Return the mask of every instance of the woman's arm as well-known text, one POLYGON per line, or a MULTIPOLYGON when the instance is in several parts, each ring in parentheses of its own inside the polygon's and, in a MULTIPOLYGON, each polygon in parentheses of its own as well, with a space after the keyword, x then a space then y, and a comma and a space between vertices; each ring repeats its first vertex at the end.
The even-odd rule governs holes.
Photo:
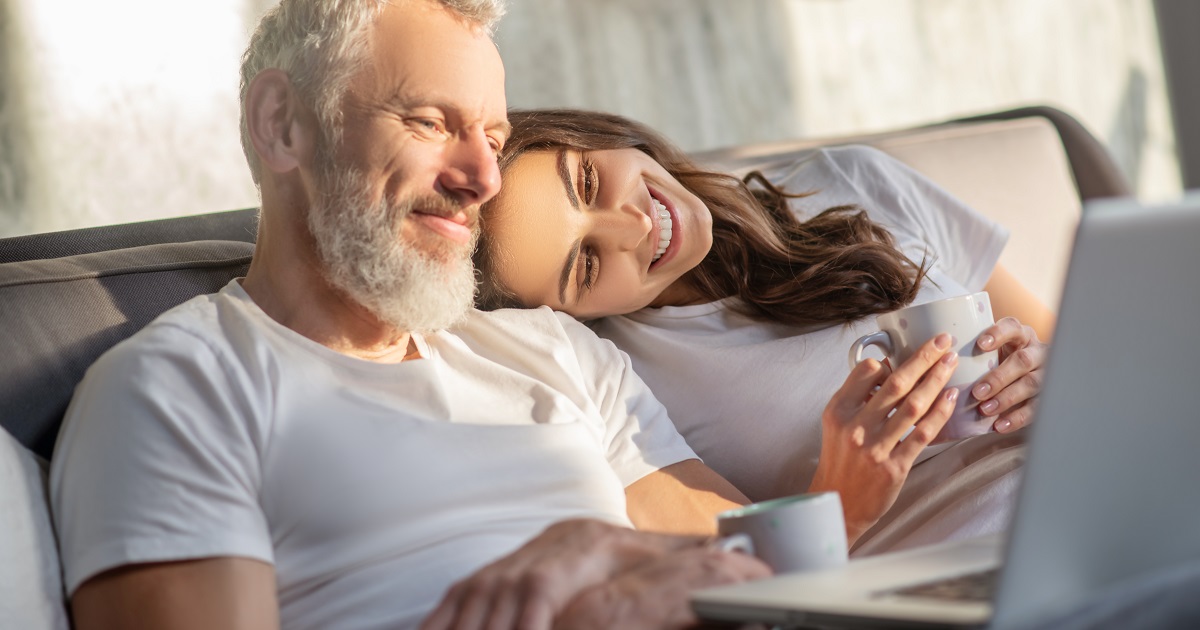
POLYGON ((1047 343, 1051 340, 1056 320, 1055 314, 1025 287, 1014 275, 1001 265, 997 264, 983 289, 989 293, 994 316, 997 321, 1005 317, 1012 317, 1033 329, 1040 340, 1047 343))
MULTIPOLYGON (((943 390, 957 362, 949 334, 942 334, 923 345, 916 355, 894 370, 870 358, 857 366, 824 410, 821 458, 809 492, 837 491, 841 494, 849 544, 853 543, 891 507, 918 454, 938 433, 954 409, 956 389, 943 390)), ((637 528, 667 532, 711 535, 715 530, 715 514, 748 502, 744 496, 725 479, 696 459, 679 462, 644 477, 626 489, 628 515, 637 528)))
POLYGON ((627 512, 636 529, 679 534, 713 535, 716 531, 716 513, 746 505, 750 501, 728 481, 697 459, 690 459, 666 467, 643 477, 626 488, 627 512))

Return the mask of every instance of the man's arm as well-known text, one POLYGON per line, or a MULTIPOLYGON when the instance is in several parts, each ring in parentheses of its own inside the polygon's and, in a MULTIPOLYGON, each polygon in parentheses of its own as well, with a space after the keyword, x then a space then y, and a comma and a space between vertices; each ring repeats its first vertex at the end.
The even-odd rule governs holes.
POLYGON ((647 475, 626 488, 627 512, 636 529, 679 534, 713 535, 716 531, 716 514, 749 503, 748 499, 728 481, 697 459, 689 459, 666 467, 647 475))
POLYGON ((270 564, 246 558, 222 557, 197 560, 132 565, 108 571, 88 580, 77 589, 71 601, 75 627, 79 630, 118 628, 125 630, 156 629, 172 630, 243 629, 271 629, 279 627, 274 568, 270 564))

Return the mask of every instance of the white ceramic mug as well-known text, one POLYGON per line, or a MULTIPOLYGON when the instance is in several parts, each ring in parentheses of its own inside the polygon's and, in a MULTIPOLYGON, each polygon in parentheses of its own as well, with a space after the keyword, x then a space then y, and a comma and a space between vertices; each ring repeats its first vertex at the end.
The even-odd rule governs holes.
POLYGON ((799 495, 766 501, 727 511, 718 515, 718 532, 724 539, 726 549, 737 549, 751 553, 765 562, 777 573, 819 570, 843 565, 847 562, 848 549, 842 505, 837 491, 799 495))
POLYGON ((998 365, 998 354, 995 350, 984 352, 979 349, 976 342, 980 334, 994 323, 989 297, 985 291, 908 307, 875 317, 880 331, 860 337, 849 350, 851 368, 863 359, 862 354, 865 347, 873 345, 879 347, 895 368, 908 360, 922 344, 941 333, 949 333, 952 337, 951 348, 959 353, 959 362, 947 386, 959 389, 955 411, 934 442, 945 442, 989 432, 995 419, 979 414, 977 401, 969 391, 979 379, 998 365))

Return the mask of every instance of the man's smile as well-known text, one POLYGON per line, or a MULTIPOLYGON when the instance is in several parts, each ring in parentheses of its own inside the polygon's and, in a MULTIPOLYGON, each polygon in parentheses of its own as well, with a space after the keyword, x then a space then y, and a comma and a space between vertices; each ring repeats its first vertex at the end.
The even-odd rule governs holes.
POLYGON ((437 233, 446 238, 459 243, 466 243, 471 240, 473 232, 468 215, 463 209, 451 214, 439 209, 429 209, 419 208, 413 210, 408 217, 424 227, 437 233))

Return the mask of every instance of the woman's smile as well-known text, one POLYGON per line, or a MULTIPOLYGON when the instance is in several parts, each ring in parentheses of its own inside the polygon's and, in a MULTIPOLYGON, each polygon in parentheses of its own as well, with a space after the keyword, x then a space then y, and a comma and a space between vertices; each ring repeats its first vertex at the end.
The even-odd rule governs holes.
POLYGON ((661 260, 663 265, 670 260, 678 250, 678 245, 682 240, 682 230, 678 228, 678 220, 669 203, 664 196, 653 188, 648 186, 651 197, 651 201, 655 211, 659 227, 659 237, 657 250, 650 266, 651 271, 655 270, 661 260))

